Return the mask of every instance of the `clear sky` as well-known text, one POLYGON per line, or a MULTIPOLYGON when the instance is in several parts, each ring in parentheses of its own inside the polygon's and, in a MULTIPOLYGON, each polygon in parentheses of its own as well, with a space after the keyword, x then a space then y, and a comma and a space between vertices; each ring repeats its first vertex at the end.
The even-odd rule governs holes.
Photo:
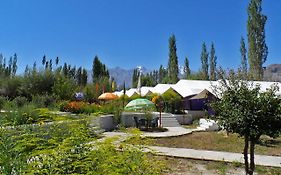
MULTIPOLYGON (((110 67, 134 68, 139 65, 152 69, 158 69, 160 64, 167 65, 168 59, 168 38, 173 32, 177 39, 179 63, 183 64, 185 55, 189 58, 191 69, 197 71, 200 66, 200 56, 202 41, 206 42, 209 50, 212 41, 214 42, 218 59, 217 63, 225 68, 237 68, 240 63, 240 36, 246 37, 247 7, 249 0, 0 0, 0 51, 6 58, 18 53, 19 72, 23 72, 26 64, 32 65, 35 60, 40 65, 44 53, 49 58, 59 57, 61 61, 91 69, 93 57, 97 54, 103 63, 110 67)), ((268 19, 266 26, 266 39, 269 50, 268 60, 265 65, 273 63, 281 63, 281 51, 280 47, 281 39, 281 0, 263 0, 263 13, 267 15, 268 19)))

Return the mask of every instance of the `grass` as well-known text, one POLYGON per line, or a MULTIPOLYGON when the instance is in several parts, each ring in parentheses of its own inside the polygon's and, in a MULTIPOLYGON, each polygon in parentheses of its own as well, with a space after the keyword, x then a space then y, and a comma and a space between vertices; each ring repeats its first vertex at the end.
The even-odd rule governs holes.
MULTIPOLYGON (((192 174, 196 175, 203 174, 216 174, 220 175, 231 174, 244 174, 244 168, 243 164, 237 164, 236 162, 230 163, 215 161, 194 160, 190 159, 179 158, 160 156, 158 156, 158 159, 164 161, 167 168, 164 172, 163 174, 165 175, 169 175, 174 174, 172 175, 192 174)), ((259 175, 281 175, 281 168, 269 167, 257 166, 255 172, 259 175)))
MULTIPOLYGON (((244 145, 244 139, 235 134, 229 134, 229 136, 222 132, 196 132, 194 133, 182 136, 165 138, 148 139, 143 143, 149 143, 149 145, 153 145, 169 147, 182 148, 200 149, 205 150, 209 150, 222 151, 231 152, 242 153, 244 145)), ((264 136, 261 137, 261 142, 256 145, 255 153, 258 154, 277 156, 281 156, 281 137, 274 139, 264 136)))

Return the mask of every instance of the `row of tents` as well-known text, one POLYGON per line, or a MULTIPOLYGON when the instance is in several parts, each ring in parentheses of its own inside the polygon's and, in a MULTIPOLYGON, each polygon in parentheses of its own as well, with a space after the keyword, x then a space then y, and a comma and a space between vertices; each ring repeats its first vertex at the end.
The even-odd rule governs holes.
MULTIPOLYGON (((221 81, 214 81, 194 80, 180 80, 175 84, 158 84, 154 87, 141 87, 140 89, 134 88, 132 88, 128 90, 126 90, 126 96, 131 97, 135 95, 146 96, 150 95, 151 94, 157 94, 161 95, 170 90, 171 90, 177 93, 183 98, 189 97, 192 96, 199 94, 203 91, 211 93, 215 95, 216 94, 214 91, 214 87, 219 85, 221 81)), ((279 86, 279 90, 276 95, 281 95, 281 83, 277 82, 254 81, 253 80, 253 85, 258 85, 261 87, 261 91, 264 91, 269 88, 274 84, 278 84, 276 85, 279 86)), ((120 96, 119 97, 123 95, 123 89, 122 91, 117 91, 113 93, 118 96, 120 96)))
MULTIPOLYGON (((221 84, 220 80, 216 81, 193 80, 186 80, 182 79, 184 80, 180 80, 175 84, 158 84, 154 87, 142 87, 138 89, 136 88, 132 88, 128 90, 127 89, 125 93, 127 97, 140 96, 148 96, 152 94, 155 94, 162 95, 169 91, 172 91, 176 93, 181 97, 182 97, 184 104, 183 102, 184 109, 189 110, 202 110, 203 107, 204 109, 204 104, 206 100, 215 99, 213 98, 218 98, 214 89, 214 87, 218 86, 221 84)), ((259 85, 261 90, 261 91, 265 91, 273 85, 275 84, 279 86, 279 90, 276 95, 281 95, 281 83, 275 82, 253 81, 253 85, 259 85)), ((114 94, 120 97, 120 96, 124 95, 123 90, 122 91, 118 91, 114 92, 114 94)))

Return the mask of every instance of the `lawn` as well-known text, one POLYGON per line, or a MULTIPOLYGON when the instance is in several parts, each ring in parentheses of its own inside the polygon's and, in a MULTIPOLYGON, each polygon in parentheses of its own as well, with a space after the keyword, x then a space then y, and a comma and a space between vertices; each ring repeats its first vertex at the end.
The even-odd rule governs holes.
MULTIPOLYGON (((162 174, 165 175, 191 175, 214 174, 218 175, 233 174, 233 175, 240 174, 245 174, 244 169, 244 165, 239 163, 230 163, 222 162, 210 161, 196 160, 180 158, 168 157, 162 156, 158 156, 158 160, 164 161, 167 167, 162 174)), ((269 167, 258 166, 257 165, 256 170, 257 175, 281 175, 281 168, 269 167)))
MULTIPOLYGON (((154 145, 168 147, 186 148, 197 149, 224 151, 231 152, 242 153, 244 145, 244 139, 239 137, 235 134, 229 134, 229 136, 222 132, 194 132, 194 133, 182 136, 165 138, 149 139, 145 139, 143 142, 150 145, 154 145)), ((262 135, 260 143, 256 144, 256 154, 270 155, 275 156, 281 156, 281 137, 273 139, 262 135)))

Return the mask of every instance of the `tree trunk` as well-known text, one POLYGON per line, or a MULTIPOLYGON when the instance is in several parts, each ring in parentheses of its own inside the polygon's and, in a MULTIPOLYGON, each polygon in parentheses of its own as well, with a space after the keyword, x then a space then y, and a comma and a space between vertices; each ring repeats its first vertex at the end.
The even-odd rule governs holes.
POLYGON ((246 175, 249 174, 249 170, 248 155, 249 142, 249 138, 246 134, 244 137, 244 152, 243 150, 244 157, 245 167, 245 171, 246 175))
POLYGON ((253 175, 255 168, 254 156, 255 146, 255 139, 251 139, 250 144, 250 164, 249 175, 253 175))

